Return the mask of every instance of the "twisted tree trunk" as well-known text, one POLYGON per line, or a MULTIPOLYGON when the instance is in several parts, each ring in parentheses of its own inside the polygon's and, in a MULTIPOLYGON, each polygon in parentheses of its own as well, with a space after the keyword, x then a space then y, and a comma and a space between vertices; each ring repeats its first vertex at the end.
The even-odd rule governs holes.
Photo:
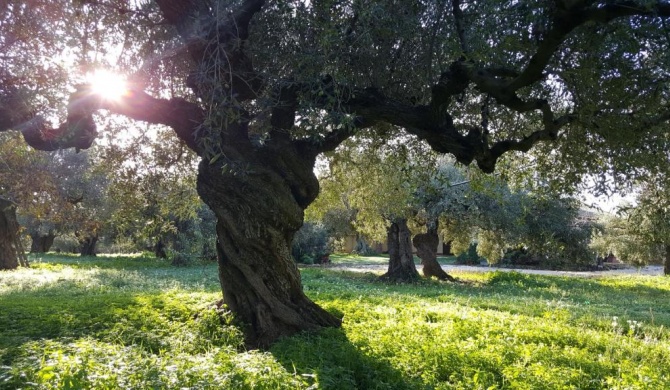
POLYGON ((284 147, 272 148, 261 154, 239 156, 247 161, 238 168, 226 169, 219 164, 211 164, 205 160, 200 163, 198 178, 198 192, 217 217, 217 244, 219 275, 225 303, 246 326, 245 333, 248 346, 265 348, 282 336, 288 336, 300 331, 340 325, 340 320, 311 301, 303 293, 299 271, 291 255, 291 245, 295 232, 302 226, 304 208, 315 198, 318 191, 318 183, 309 163, 305 164, 292 144, 286 143, 284 147))
POLYGON ((414 263, 411 240, 410 241, 411 233, 407 225, 407 219, 400 218, 393 221, 387 232, 387 237, 389 256, 389 267, 387 272, 381 276, 381 279, 400 283, 417 281, 420 277, 414 263))
POLYGON ((439 241, 437 220, 435 223, 429 224, 428 227, 427 232, 415 235, 412 241, 423 266, 423 275, 429 278, 433 276, 441 280, 455 281, 456 280, 445 272, 437 261, 437 249, 439 241))
POLYGON ((19 264, 19 248, 17 248, 18 232, 18 224, 16 223, 15 206, 11 201, 1 198, 0 199, 0 270, 17 269, 19 264))

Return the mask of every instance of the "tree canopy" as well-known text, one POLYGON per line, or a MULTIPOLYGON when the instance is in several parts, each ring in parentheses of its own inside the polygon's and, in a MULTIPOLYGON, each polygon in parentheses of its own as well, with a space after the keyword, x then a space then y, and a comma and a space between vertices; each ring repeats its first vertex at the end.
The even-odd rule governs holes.
POLYGON ((668 169, 667 103, 668 37, 666 25, 670 4, 664 1, 624 0, 494 1, 490 0, 362 1, 167 0, 98 2, 33 0, 20 3, 4 3, 0 17, 0 43, 4 50, 0 62, 0 130, 20 130, 28 144, 38 149, 89 148, 99 133, 95 117, 102 110, 173 129, 180 140, 202 158, 197 179, 198 193, 218 217, 220 272, 225 301, 249 326, 246 337, 252 345, 266 345, 283 335, 317 327, 338 325, 340 321, 308 300, 301 291, 298 272, 290 263, 290 241, 303 220, 303 211, 318 195, 318 183, 312 171, 317 154, 332 150, 363 127, 395 126, 427 142, 435 152, 451 154, 462 164, 476 163, 484 172, 492 172, 502 156, 527 152, 536 145, 536 167, 562 173, 567 181, 577 180, 583 173, 610 174, 623 180, 668 169), (128 83, 122 97, 103 96, 86 79, 86 74, 101 66, 127 75, 128 83))

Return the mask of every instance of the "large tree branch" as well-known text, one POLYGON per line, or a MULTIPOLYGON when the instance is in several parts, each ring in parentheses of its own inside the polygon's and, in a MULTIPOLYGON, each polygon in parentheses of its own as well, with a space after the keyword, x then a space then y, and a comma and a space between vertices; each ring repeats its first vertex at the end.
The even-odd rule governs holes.
POLYGON ((202 30, 203 26, 208 22, 211 17, 210 10, 205 0, 155 0, 166 22, 174 26, 186 47, 189 54, 196 63, 202 60, 206 43, 202 30))
POLYGON ((463 17, 463 13, 461 9, 461 0, 452 0, 452 13, 454 17, 455 26, 461 49, 464 55, 466 55, 470 53, 469 45, 466 39, 465 32, 463 17))
MULTIPOLYGON (((521 73, 512 69, 491 67, 484 69, 478 68, 474 62, 461 59, 452 63, 448 71, 443 74, 440 81, 432 88, 431 112, 434 117, 450 118, 445 112, 452 97, 464 91, 469 83, 473 83, 478 90, 491 96, 500 104, 520 113, 540 111, 542 115, 542 128, 522 138, 502 140, 489 147, 488 135, 476 126, 465 136, 443 125, 429 127, 421 126, 401 126, 429 142, 436 151, 453 153, 460 162, 476 160, 483 171, 492 171, 498 158, 507 151, 513 150, 526 152, 537 142, 556 139, 559 129, 566 124, 575 120, 575 116, 567 115, 556 120, 552 108, 545 99, 533 98, 525 100, 516 95, 518 90, 531 85, 541 80, 546 67, 560 46, 574 29, 588 22, 606 23, 618 18, 637 15, 642 16, 670 16, 670 4, 662 2, 650 5, 641 5, 634 1, 609 2, 604 5, 593 5, 593 1, 560 1, 552 20, 551 28, 544 36, 537 50, 521 73)), ((453 10, 457 25, 458 35, 464 52, 468 49, 462 31, 462 16, 459 0, 452 0, 453 10)))
POLYGON ((198 105, 179 98, 175 98, 167 100, 154 98, 142 91, 128 91, 125 96, 117 100, 104 99, 85 86, 81 86, 76 92, 71 95, 67 110, 68 110, 67 120, 57 128, 50 128, 38 117, 15 128, 22 132, 28 144, 40 150, 53 150, 71 147, 82 149, 90 147, 97 134, 96 126, 92 116, 95 111, 102 109, 137 120, 143 121, 154 124, 162 124, 173 128, 179 138, 193 150, 199 153, 200 149, 195 138, 195 132, 203 121, 204 113, 198 105))
POLYGON ((333 151, 343 142, 355 134, 358 130, 370 127, 379 122, 361 116, 353 118, 352 122, 330 132, 322 138, 308 140, 315 154, 333 151))
POLYGON ((239 39, 244 40, 248 39, 249 25, 254 15, 260 11, 265 3, 265 0, 246 0, 239 8, 234 11, 233 18, 234 24, 237 30, 237 35, 239 39))
POLYGON ((607 23, 618 18, 637 15, 642 16, 659 16, 666 17, 670 16, 670 4, 663 2, 640 4, 635 1, 624 0, 626 1, 613 1, 586 8, 584 1, 571 2, 567 1, 562 1, 563 7, 558 9, 552 20, 552 27, 545 35, 536 51, 523 71, 504 87, 512 92, 541 80, 544 70, 560 46, 574 29, 589 22, 607 23))
MULTIPOLYGON (((346 98, 339 102, 339 106, 355 118, 354 123, 332 131, 324 137, 313 139, 311 143, 316 151, 331 151, 358 129, 371 126, 380 121, 404 128, 409 132, 428 142, 435 151, 453 154, 457 160, 468 165, 477 155, 477 150, 481 149, 476 135, 471 132, 467 135, 462 135, 454 126, 451 116, 445 112, 436 113, 432 106, 414 106, 391 99, 374 88, 355 90, 339 85, 339 91, 347 90, 346 98)), ((327 76, 320 87, 303 87, 303 91, 311 102, 318 107, 329 109, 329 102, 336 98, 335 87, 327 76)))
MULTIPOLYGON (((538 130, 520 139, 511 138, 497 141, 490 146, 489 133, 480 127, 471 127, 467 134, 463 134, 458 130, 449 114, 445 111, 436 111, 434 105, 414 106, 391 99, 375 89, 354 90, 339 86, 339 90, 347 90, 347 98, 341 100, 338 105, 355 118, 354 126, 344 126, 312 141, 313 148, 318 151, 331 151, 359 128, 371 126, 379 122, 384 122, 400 127, 426 141, 436 152, 453 154, 460 163, 467 164, 475 161, 484 172, 492 172, 498 159, 507 151, 527 151, 538 142, 556 139, 560 129, 577 118, 573 115, 566 115, 556 119, 548 103, 543 100, 527 102, 520 101, 509 103, 521 112, 539 110, 542 114, 542 122, 538 130)), ((303 87, 302 91, 314 105, 327 109, 329 101, 335 98, 335 86, 330 78, 325 78, 319 87, 303 87)), ((446 95, 452 94, 460 88, 449 88, 444 85, 446 95)))

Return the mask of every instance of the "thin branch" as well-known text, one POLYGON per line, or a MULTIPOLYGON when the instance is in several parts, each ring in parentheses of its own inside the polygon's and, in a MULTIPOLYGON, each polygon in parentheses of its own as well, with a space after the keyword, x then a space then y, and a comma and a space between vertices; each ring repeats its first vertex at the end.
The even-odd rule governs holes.
POLYGON ((151 20, 151 14, 142 10, 134 9, 122 6, 94 0, 86 0, 82 2, 85 4, 93 5, 110 9, 117 12, 122 15, 127 14, 133 14, 145 17, 146 19, 151 20))

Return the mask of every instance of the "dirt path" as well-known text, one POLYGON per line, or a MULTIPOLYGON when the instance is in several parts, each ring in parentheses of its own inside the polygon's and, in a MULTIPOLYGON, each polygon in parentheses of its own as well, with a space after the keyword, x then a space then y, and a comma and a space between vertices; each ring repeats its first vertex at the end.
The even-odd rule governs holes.
MULTIPOLYGON (((507 272, 517 272, 529 274, 579 277, 592 277, 618 275, 663 275, 663 266, 648 266, 640 268, 631 267, 622 269, 603 271, 558 271, 546 270, 524 269, 504 268, 481 266, 449 265, 443 265, 442 267, 447 273, 470 272, 492 272, 496 271, 507 272)), ((387 270, 387 266, 382 264, 340 265, 335 264, 329 267, 329 269, 357 272, 365 272, 382 273, 387 270)), ((421 272, 422 266, 417 264, 417 269, 421 272)))

